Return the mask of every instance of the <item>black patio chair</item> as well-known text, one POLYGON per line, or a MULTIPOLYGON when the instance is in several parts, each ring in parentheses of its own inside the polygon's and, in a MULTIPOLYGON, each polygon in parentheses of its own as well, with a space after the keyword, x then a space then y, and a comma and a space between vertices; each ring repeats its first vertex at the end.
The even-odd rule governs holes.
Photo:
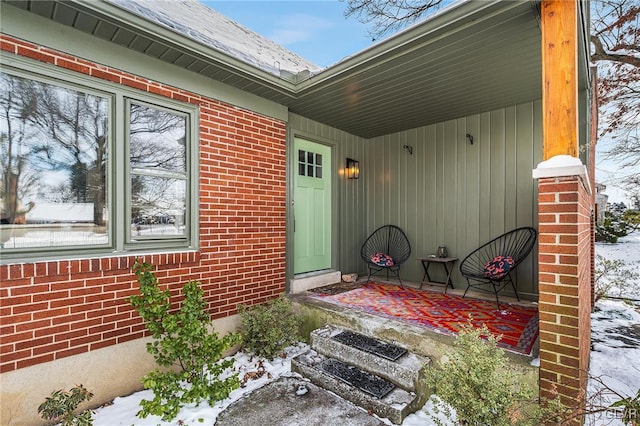
POLYGON ((382 271, 387 271, 387 280, 389 271, 396 275, 402 288, 404 288, 399 275, 400 267, 409 257, 411 252, 410 242, 404 232, 398 227, 394 225, 385 225, 375 230, 365 241, 361 248, 361 256, 367 265, 369 274, 367 281, 368 284, 372 275, 382 271))
POLYGON ((471 287, 477 287, 481 290, 495 293, 498 310, 500 307, 498 293, 504 289, 507 285, 511 284, 518 300, 520 300, 514 283, 512 279, 511 274, 515 269, 527 256, 535 245, 537 234, 536 229, 529 227, 522 227, 506 233, 492 240, 470 253, 460 264, 460 273, 466 278, 468 285, 463 296, 464 298, 471 287))

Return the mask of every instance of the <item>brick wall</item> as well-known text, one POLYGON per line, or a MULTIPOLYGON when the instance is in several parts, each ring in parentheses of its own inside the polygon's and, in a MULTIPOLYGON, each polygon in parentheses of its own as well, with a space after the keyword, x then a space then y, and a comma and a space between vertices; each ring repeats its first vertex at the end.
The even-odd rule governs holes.
POLYGON ((539 178, 539 255, 540 271, 539 275, 540 349, 540 386, 542 395, 550 397, 557 391, 565 404, 583 403, 589 361, 592 264, 591 194, 585 188, 580 176, 557 178, 539 178))
MULTIPOLYGON (((235 315, 238 303, 257 304, 273 298, 285 291, 285 235, 286 123, 189 92, 10 37, 0 34, 0 49, 80 73, 195 105, 200 107, 199 209, 200 219, 200 251, 153 255, 142 257, 157 266, 160 284, 171 288, 174 295, 187 280, 199 280, 205 293, 208 309, 214 319, 235 315)), ((126 301, 126 297, 137 292, 138 285, 131 271, 135 256, 98 258, 0 265, 0 336, 0 372, 5 372, 140 338, 146 333, 141 319, 126 301)))

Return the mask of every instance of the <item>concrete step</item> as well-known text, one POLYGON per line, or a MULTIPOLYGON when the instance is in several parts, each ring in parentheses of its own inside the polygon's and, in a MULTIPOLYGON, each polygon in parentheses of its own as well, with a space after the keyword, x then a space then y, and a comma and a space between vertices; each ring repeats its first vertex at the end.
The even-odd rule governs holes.
MULTIPOLYGON (((410 391, 417 392, 423 376, 424 367, 430 363, 429 358, 414 354, 409 351, 394 361, 378 356, 373 353, 346 344, 333 338, 349 329, 328 325, 322 328, 315 330, 311 333, 311 345, 314 350, 321 354, 355 366, 363 370, 374 374, 398 386, 410 391)), ((382 344, 387 343, 377 339, 373 339, 382 344)))
POLYGON ((301 293, 316 288, 341 282, 341 272, 333 270, 324 270, 296 275, 290 282, 290 293, 292 294, 301 293))
POLYGON ((316 385, 333 392, 343 398, 382 418, 386 418, 395 424, 401 424, 406 416, 416 411, 423 406, 426 400, 426 396, 396 386, 383 397, 377 398, 330 374, 323 367, 324 363, 333 361, 333 359, 319 353, 311 348, 309 351, 296 357, 292 360, 291 369, 309 379, 316 385))

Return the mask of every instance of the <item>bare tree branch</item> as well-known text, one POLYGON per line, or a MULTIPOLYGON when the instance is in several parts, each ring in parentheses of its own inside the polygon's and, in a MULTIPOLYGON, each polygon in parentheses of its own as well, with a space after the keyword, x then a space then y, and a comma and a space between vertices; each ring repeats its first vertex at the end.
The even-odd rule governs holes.
POLYGON ((401 29, 415 22, 425 15, 430 11, 434 11, 447 4, 451 3, 451 0, 340 0, 347 2, 347 8, 345 12, 345 17, 356 16, 360 22, 367 24, 372 24, 369 34, 374 41, 386 35, 401 29))
MULTIPOLYGON (((595 51, 591 56, 591 60, 594 62, 601 61, 610 61, 628 64, 636 67, 640 67, 640 57, 636 55, 627 53, 616 53, 605 50, 602 41, 597 35, 591 35, 590 39, 594 47, 595 51)), ((636 46, 625 44, 622 51, 630 50, 636 46)))

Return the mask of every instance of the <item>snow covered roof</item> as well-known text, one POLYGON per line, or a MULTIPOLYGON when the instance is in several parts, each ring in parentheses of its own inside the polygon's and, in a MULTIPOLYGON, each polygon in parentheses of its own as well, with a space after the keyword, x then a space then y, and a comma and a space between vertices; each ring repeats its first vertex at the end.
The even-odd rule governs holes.
POLYGON ((168 28, 206 46, 230 55, 270 73, 280 76, 282 71, 294 74, 305 71, 318 72, 321 68, 268 39, 235 22, 196 0, 107 0, 150 21, 168 28))

